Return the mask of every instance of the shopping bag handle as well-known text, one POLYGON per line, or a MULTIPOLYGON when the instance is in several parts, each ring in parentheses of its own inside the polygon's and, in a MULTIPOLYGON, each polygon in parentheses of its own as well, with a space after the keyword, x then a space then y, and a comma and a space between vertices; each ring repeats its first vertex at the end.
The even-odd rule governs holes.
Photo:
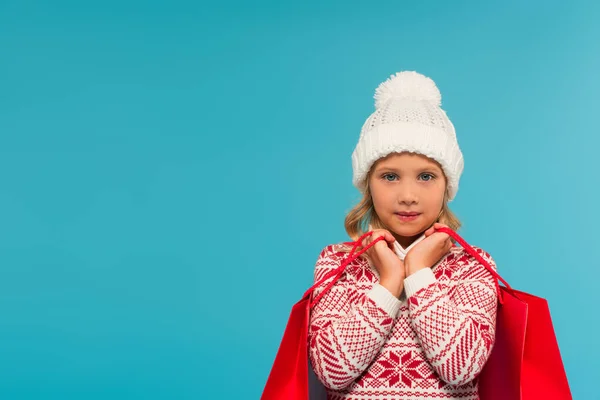
POLYGON ((311 308, 318 302, 323 295, 329 291, 329 290, 342 275, 347 265, 360 256, 379 241, 385 239, 384 236, 380 236, 356 253, 354 253, 361 244, 363 239, 373 234, 373 230, 363 234, 360 238, 353 242, 343 242, 347 245, 352 245, 352 249, 346 258, 344 259, 339 267, 329 272, 304 293, 303 298, 311 295, 314 290, 329 278, 334 277, 318 296, 316 296, 310 303, 311 308))
MULTIPOLYGON (((353 242, 343 242, 347 245, 352 245, 352 248, 347 257, 342 262, 340 266, 329 272, 307 290, 304 294, 302 298, 306 298, 307 296, 311 295, 314 290, 329 278, 334 277, 322 291, 310 303, 311 308, 319 301, 321 297, 329 291, 329 290, 341 276, 348 264, 360 256, 379 241, 385 239, 384 236, 380 236, 356 253, 355 252, 365 238, 373 234, 374 231, 367 231, 360 238, 353 242)), ((498 281, 499 280, 505 285, 508 290, 514 293, 514 289, 493 269, 489 263, 466 242, 460 235, 450 228, 446 227, 434 228, 435 232, 445 232, 457 241, 467 252, 478 260, 493 276, 500 303, 504 304, 502 293, 498 281)))
POLYGON ((446 227, 442 227, 438 228, 434 228, 436 232, 442 232, 446 233, 459 242, 464 249, 471 255, 477 259, 492 275, 495 279, 496 290, 497 290, 499 300, 502 305, 504 303, 502 293, 499 286, 498 281, 499 280, 504 284, 507 289, 514 293, 514 289, 492 268, 490 264, 465 241, 460 235, 450 228, 446 227))

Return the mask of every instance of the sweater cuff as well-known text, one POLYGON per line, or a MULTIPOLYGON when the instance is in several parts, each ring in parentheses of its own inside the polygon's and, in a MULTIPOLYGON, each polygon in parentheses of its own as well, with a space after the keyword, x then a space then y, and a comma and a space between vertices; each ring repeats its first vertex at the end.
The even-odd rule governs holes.
POLYGON ((383 286, 379 283, 375 283, 372 289, 368 293, 367 291, 367 296, 373 300, 376 304, 379 307, 388 313, 391 317, 395 318, 402 302, 397 298, 383 286))
POLYGON ((423 288, 427 287, 431 284, 436 282, 435 276, 431 268, 424 268, 420 270, 405 278, 404 283, 404 287, 406 294, 407 298, 410 297, 423 288))

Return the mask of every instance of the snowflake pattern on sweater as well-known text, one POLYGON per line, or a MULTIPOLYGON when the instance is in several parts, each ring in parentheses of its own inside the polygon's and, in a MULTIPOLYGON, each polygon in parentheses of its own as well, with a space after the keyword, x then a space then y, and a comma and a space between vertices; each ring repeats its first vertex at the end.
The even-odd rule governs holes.
MULTIPOLYGON (((378 273, 365 256, 361 256, 351 262, 341 277, 311 310, 308 344, 309 359, 316 375, 326 388, 329 400, 350 400, 401 399, 405 400, 448 399, 478 400, 477 377, 488 358, 494 343, 497 303, 497 295, 494 277, 479 262, 461 247, 454 247, 432 267, 422 269, 405 279, 405 288, 399 300, 380 284, 378 273)), ((338 243, 326 246, 321 252, 315 266, 315 282, 334 269, 349 255, 338 243)), ((480 248, 471 246, 496 270, 495 262, 490 254, 480 248)), ((327 284, 317 287, 313 296, 318 295, 327 284)))

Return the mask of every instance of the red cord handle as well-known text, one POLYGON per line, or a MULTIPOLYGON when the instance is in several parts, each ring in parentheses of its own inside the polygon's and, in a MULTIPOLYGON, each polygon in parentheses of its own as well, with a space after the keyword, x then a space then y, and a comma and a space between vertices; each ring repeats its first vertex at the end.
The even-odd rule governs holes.
POLYGON ((376 243, 381 240, 385 240, 383 236, 377 238, 362 249, 358 253, 354 253, 356 249, 360 246, 364 238, 371 235, 374 231, 369 231, 362 235, 359 239, 354 242, 344 242, 344 244, 352 244, 353 246, 348 256, 344 259, 339 267, 331 271, 312 286, 304 293, 303 298, 312 293, 315 288, 334 275, 334 278, 316 298, 311 301, 310 306, 311 308, 325 294, 342 275, 347 265, 366 251, 376 243))
MULTIPOLYGON (((369 231, 364 234, 357 240, 353 242, 345 242, 343 244, 352 245, 352 249, 347 257, 344 259, 339 267, 329 272, 304 293, 303 298, 311 294, 315 289, 328 279, 334 277, 319 295, 310 302, 311 309, 320 299, 335 283, 342 275, 347 265, 366 251, 380 240, 384 240, 383 235, 377 238, 358 252, 354 253, 356 249, 360 246, 364 238, 371 235, 374 231, 369 231)), ((445 232, 459 242, 466 251, 480 262, 492 275, 495 279, 495 283, 500 303, 504 303, 502 294, 498 282, 499 279, 512 293, 514 290, 491 266, 483 257, 479 254, 461 237, 451 228, 442 227, 434 229, 437 232, 445 232)))
POLYGON ((435 229, 436 232, 444 232, 453 237, 456 241, 460 243, 463 248, 471 255, 477 259, 492 275, 495 279, 495 283, 498 296, 500 303, 502 304, 504 303, 502 293, 499 286, 498 281, 499 280, 504 284, 507 289, 514 293, 514 289, 499 275, 483 257, 479 254, 461 237, 453 230, 450 228, 445 227, 435 229))

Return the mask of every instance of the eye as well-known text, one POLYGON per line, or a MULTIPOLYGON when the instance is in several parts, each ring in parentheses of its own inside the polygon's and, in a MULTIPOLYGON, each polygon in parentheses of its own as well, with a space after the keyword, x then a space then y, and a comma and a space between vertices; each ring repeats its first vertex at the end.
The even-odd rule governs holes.
POLYGON ((382 174, 382 178, 387 181, 391 181, 385 178, 391 176, 394 177, 397 175, 391 173, 387 173, 383 175, 382 174))
POLYGON ((423 176, 430 176, 431 178, 432 179, 427 179, 424 181, 430 181, 436 178, 435 177, 433 174, 428 173, 424 173, 420 175, 423 176))

